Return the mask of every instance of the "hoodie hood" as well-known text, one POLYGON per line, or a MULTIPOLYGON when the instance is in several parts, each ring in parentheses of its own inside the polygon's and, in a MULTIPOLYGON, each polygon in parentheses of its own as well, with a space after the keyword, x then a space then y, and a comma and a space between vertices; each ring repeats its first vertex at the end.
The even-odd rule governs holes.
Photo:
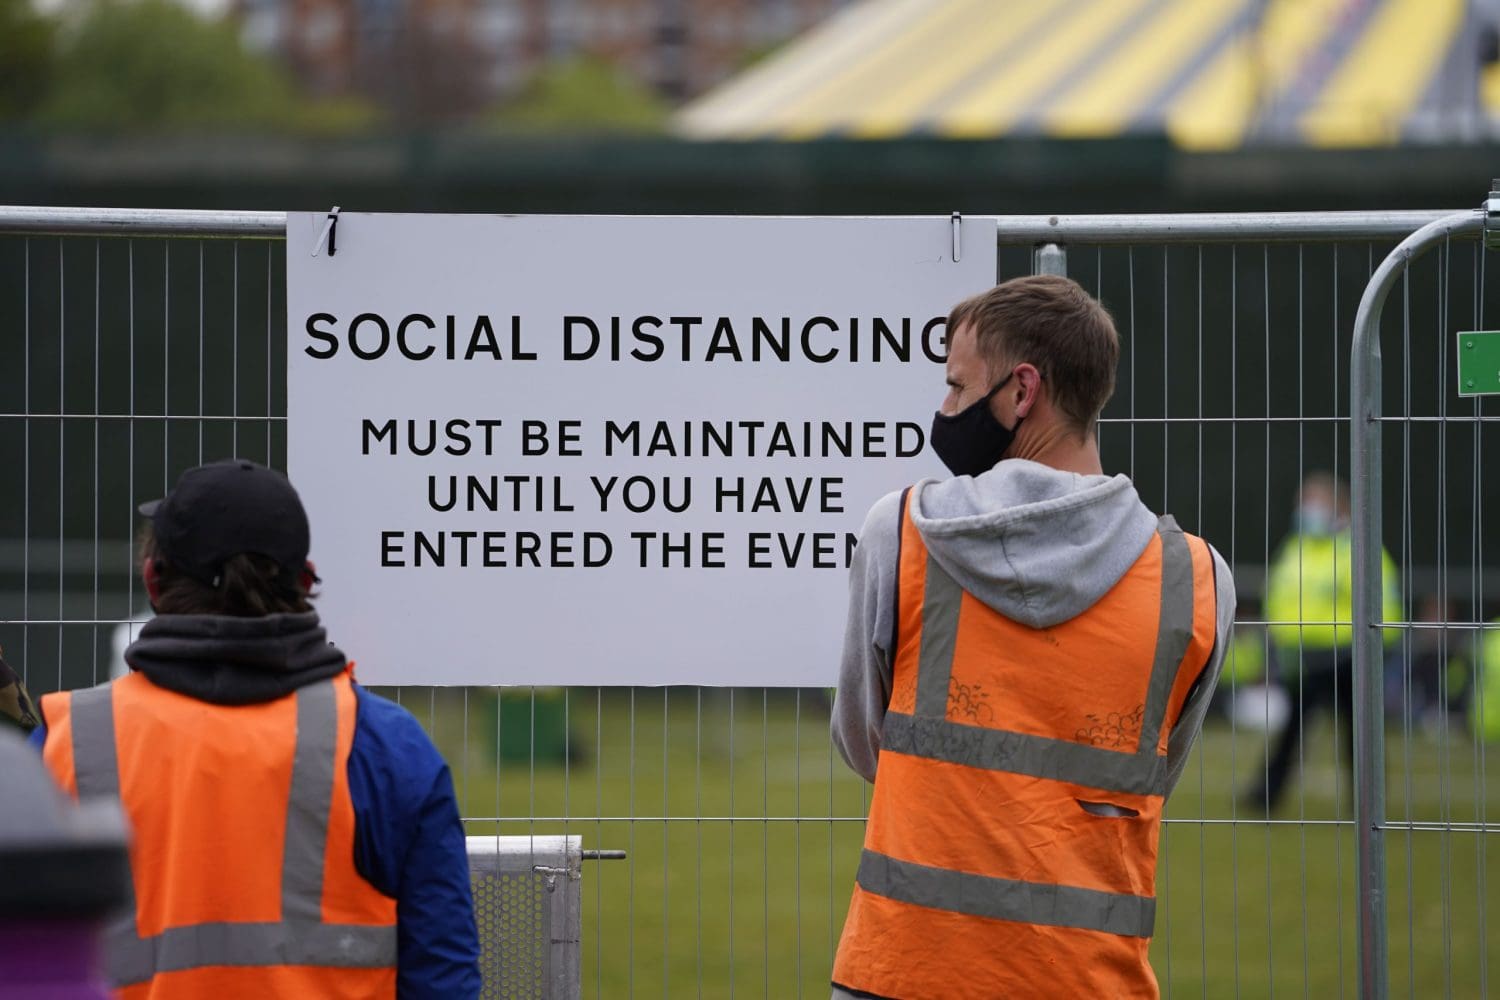
POLYGON ((280 698, 306 685, 339 674, 348 664, 343 652, 329 643, 315 611, 252 617, 162 614, 143 625, 138 639, 125 650, 126 663, 159 686, 214 704, 237 705, 260 703, 280 698))
POLYGON ((1083 475, 1062 471, 1027 460, 1009 459, 979 476, 918 483, 909 500, 913 520, 933 558, 969 593, 1004 616, 1032 628, 1046 628, 1074 618, 1090 608, 1119 581, 1144 552, 1157 528, 1157 518, 1142 502, 1128 476, 1083 475))

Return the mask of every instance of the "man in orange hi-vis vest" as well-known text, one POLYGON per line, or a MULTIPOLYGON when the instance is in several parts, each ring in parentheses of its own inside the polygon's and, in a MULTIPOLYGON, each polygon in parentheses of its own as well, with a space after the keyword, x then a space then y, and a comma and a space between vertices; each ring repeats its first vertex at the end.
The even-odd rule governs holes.
POLYGON ((42 697, 43 726, 33 735, 54 778, 72 795, 120 799, 130 828, 131 901, 105 937, 105 971, 122 1000, 270 998, 465 998, 481 992, 479 957, 465 842, 448 767, 412 715, 354 683, 352 662, 329 641, 309 600, 316 576, 308 556, 311 529, 297 493, 280 473, 250 461, 230 460, 189 469, 166 498, 144 505, 142 576, 156 616, 124 654, 132 672, 108 685, 42 697))
POLYGON ((1202 724, 1228 643, 1235 598, 1229 570, 1211 546, 1145 507, 1128 477, 1102 473, 1095 427, 1113 390, 1120 344, 1104 307, 1066 277, 1034 276, 1009 281, 956 306, 948 320, 947 394, 932 426, 931 444, 955 478, 924 482, 878 501, 867 518, 851 568, 851 598, 831 736, 851 768, 875 784, 864 846, 832 977, 835 998, 1158 997, 1148 952, 1155 916, 1155 864, 1162 811, 1202 724))

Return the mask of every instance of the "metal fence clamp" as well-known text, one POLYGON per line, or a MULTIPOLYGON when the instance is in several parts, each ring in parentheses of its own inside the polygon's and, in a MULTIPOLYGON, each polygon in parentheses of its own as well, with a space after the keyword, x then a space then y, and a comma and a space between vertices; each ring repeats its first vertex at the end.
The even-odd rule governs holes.
POLYGON ((1484 244, 1487 250, 1500 249, 1500 177, 1492 180, 1490 193, 1484 203, 1484 244))
POLYGON ((1066 247, 1054 242, 1048 242, 1036 246, 1033 250, 1033 270, 1035 274, 1053 275, 1067 277, 1067 252, 1066 247))

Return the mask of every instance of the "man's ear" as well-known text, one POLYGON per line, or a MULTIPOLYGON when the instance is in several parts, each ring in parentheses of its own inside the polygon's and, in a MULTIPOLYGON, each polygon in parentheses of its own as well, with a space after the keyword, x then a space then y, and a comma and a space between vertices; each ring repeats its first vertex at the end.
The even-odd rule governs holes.
POLYGON ((1028 363, 1020 363, 1014 370, 1015 383, 1016 401, 1015 411, 1018 418, 1023 419, 1030 415, 1042 390, 1042 377, 1040 371, 1034 366, 1028 363))
POLYGON ((149 603, 154 607, 159 597, 160 589, 159 564, 157 560, 148 557, 142 560, 142 577, 147 593, 149 603))
POLYGON ((308 558, 299 577, 299 583, 304 594, 311 594, 315 585, 321 582, 317 574, 315 565, 312 560, 308 558))

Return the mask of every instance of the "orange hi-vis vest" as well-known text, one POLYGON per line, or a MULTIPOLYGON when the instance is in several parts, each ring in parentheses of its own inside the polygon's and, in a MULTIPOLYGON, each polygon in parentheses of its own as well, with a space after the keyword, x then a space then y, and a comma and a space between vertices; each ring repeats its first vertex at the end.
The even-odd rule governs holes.
POLYGON ((155 685, 138 672, 101 687, 44 696, 43 709, 48 729, 43 758, 56 779, 77 797, 118 796, 130 824, 134 907, 109 928, 105 948, 107 977, 125 1000, 189 998, 286 997, 359 998, 396 996, 396 903, 359 876, 354 863, 355 818, 346 775, 356 718, 356 696, 348 670, 270 702, 247 705, 211 704, 155 685))
POLYGON ((930 556, 903 500, 892 692, 884 726, 865 843, 832 977, 836 985, 858 995, 919 1000, 925 998, 1158 997, 1158 986, 1147 955, 1155 917, 1155 869, 1171 727, 1213 652, 1216 630, 1215 572, 1209 547, 1164 517, 1143 555, 1089 612, 1056 626, 1034 629, 1013 622, 967 593, 930 556))

